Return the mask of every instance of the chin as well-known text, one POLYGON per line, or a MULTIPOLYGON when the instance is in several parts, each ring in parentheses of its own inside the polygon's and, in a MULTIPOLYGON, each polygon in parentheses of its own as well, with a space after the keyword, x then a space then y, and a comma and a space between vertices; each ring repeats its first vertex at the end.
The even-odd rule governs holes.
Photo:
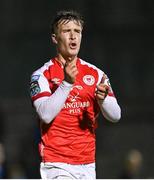
POLYGON ((79 51, 75 50, 72 51, 68 54, 73 57, 74 55, 74 57, 77 56, 79 51))

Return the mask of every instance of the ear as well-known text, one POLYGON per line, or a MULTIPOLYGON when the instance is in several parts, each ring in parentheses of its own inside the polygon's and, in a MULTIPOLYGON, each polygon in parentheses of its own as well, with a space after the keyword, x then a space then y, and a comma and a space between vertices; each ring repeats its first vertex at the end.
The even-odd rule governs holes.
POLYGON ((51 36, 53 43, 57 44, 57 39, 56 34, 52 34, 51 36))

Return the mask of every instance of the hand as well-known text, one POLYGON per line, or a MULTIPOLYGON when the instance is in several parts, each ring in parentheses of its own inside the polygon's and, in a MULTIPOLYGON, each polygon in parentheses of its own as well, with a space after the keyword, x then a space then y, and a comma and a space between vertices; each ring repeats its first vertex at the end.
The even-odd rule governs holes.
POLYGON ((75 61, 69 61, 65 63, 64 70, 64 80, 69 83, 72 84, 75 82, 76 76, 78 73, 78 71, 75 63, 73 62, 75 61))
POLYGON ((99 100, 104 101, 104 100, 106 97, 108 93, 109 87, 106 85, 102 83, 101 82, 98 86, 97 84, 96 96, 97 100, 99 100))

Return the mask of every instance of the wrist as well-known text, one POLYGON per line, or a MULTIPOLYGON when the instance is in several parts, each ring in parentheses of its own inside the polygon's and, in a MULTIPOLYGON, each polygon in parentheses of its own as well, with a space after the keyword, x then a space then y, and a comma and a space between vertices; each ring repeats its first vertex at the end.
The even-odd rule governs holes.
POLYGON ((62 84, 67 87, 72 87, 74 85, 70 83, 64 80, 63 79, 62 84))

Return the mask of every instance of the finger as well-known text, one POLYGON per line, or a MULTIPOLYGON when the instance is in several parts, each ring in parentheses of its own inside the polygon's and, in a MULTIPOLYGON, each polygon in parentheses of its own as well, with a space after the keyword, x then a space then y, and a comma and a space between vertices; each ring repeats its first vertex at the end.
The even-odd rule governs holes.
POLYGON ((97 90, 96 93, 97 96, 100 96, 104 98, 107 96, 107 92, 105 92, 97 90))
POLYGON ((98 86, 97 91, 107 94, 108 92, 108 88, 100 87, 99 88, 98 86))
POLYGON ((67 70, 68 70, 70 74, 74 72, 78 71, 77 67, 74 65, 67 68, 67 70))
POLYGON ((103 76, 101 80, 101 83, 104 83, 107 78, 106 74, 103 74, 103 76))
POLYGON ((67 71, 72 72, 73 71, 77 71, 77 67, 74 65, 69 65, 64 68, 67 69, 67 71))
POLYGON ((76 66, 75 62, 73 61, 66 61, 65 65, 68 66, 74 66, 72 65, 76 66))
POLYGON ((100 100, 104 100, 105 98, 106 97, 99 94, 96 94, 96 98, 100 100))
POLYGON ((98 91, 95 93, 102 96, 106 96, 106 92, 98 91))
POLYGON ((98 90, 97 89, 96 94, 99 99, 105 99, 108 94, 108 91, 107 90, 101 91, 103 90, 98 90))
POLYGON ((103 87, 106 88, 110 88, 105 84, 101 83, 96 86, 101 88, 103 87))
POLYGON ((72 72, 71 72, 75 77, 78 73, 78 72, 77 68, 72 69, 72 72))
POLYGON ((104 93, 107 93, 108 91, 108 89, 103 89, 105 88, 101 89, 97 89, 97 91, 104 93))
POLYGON ((68 67, 68 65, 69 67, 71 62, 70 61, 66 61, 64 65, 64 68, 68 67))

